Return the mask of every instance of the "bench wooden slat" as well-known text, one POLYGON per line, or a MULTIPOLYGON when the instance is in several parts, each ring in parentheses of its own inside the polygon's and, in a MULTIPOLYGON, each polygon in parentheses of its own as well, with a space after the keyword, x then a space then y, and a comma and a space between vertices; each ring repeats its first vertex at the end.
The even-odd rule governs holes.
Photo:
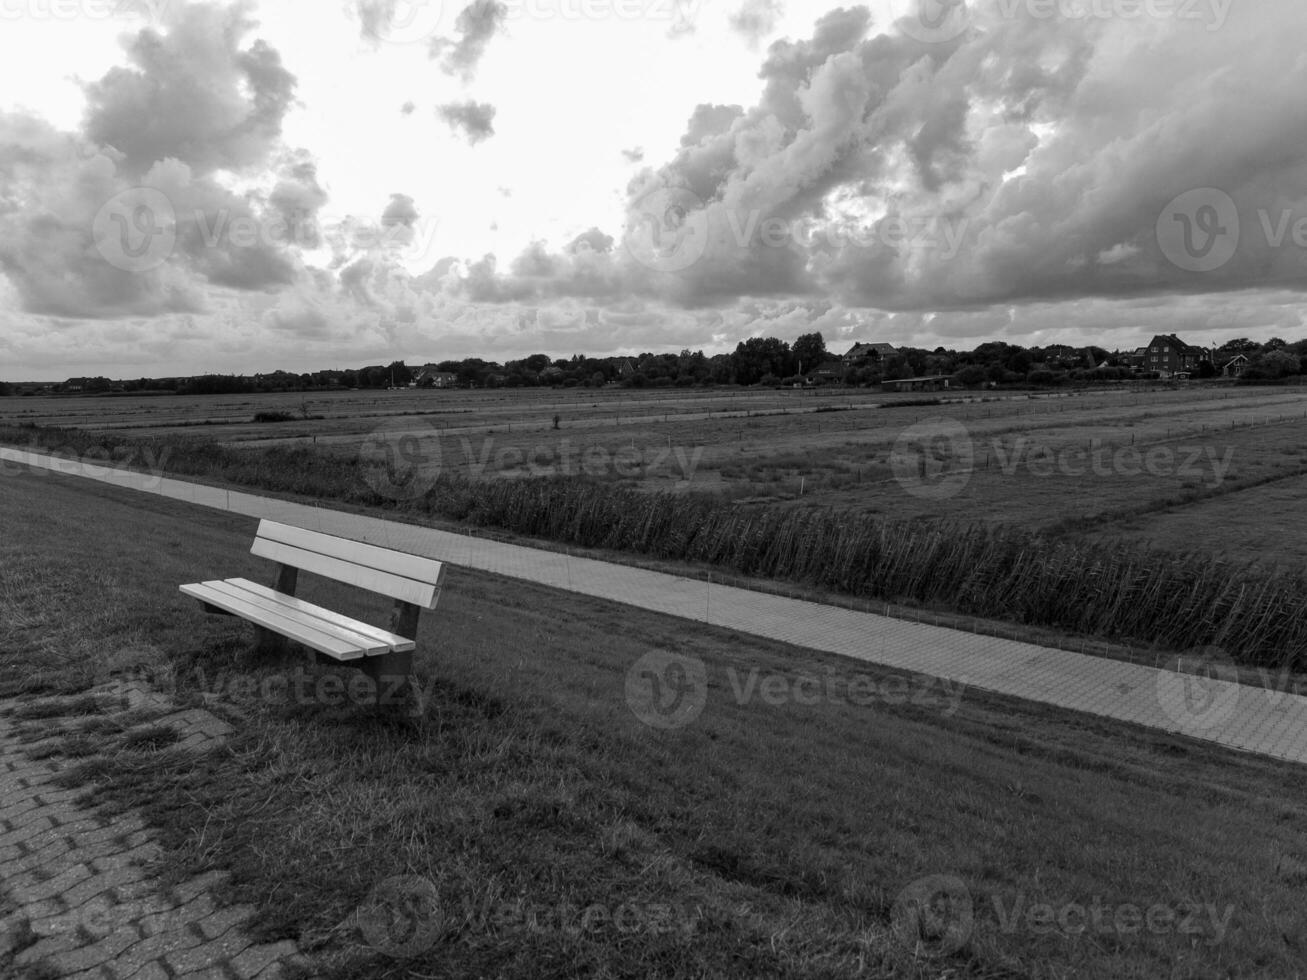
POLYGON ((269 590, 273 596, 265 596, 247 589, 234 580, 222 580, 211 585, 235 599, 246 601, 272 614, 280 615, 362 649, 365 655, 375 655, 392 651, 393 647, 389 639, 376 636, 372 627, 306 602, 294 609, 280 600, 292 598, 269 590))
POLYGON ((379 654, 389 652, 388 648, 359 636, 353 642, 327 631, 328 624, 318 621, 314 622, 289 610, 270 609, 260 605, 256 598, 233 587, 225 591, 221 580, 180 586, 182 592, 200 601, 227 611, 286 636, 306 646, 342 660, 358 659, 370 653, 379 654))
POLYGON ((434 607, 439 594, 437 586, 331 556, 265 538, 256 538, 251 550, 252 554, 285 564, 429 609, 434 607))
POLYGON ((444 578, 444 564, 439 561, 285 524, 263 519, 259 525, 257 537, 281 543, 410 579, 439 588, 444 578))
POLYGON ((243 578, 225 579, 227 585, 233 586, 264 600, 274 602, 293 611, 306 614, 330 624, 341 627, 386 645, 390 649, 401 652, 416 649, 415 641, 331 611, 243 578))

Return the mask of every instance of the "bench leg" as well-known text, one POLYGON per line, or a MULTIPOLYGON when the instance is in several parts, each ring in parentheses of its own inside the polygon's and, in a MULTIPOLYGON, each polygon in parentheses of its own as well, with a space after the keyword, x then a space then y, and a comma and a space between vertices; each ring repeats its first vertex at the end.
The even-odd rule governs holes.
POLYGON ((409 652, 394 652, 379 656, 367 657, 360 661, 355 661, 363 672, 373 681, 373 689, 376 699, 375 706, 399 707, 407 704, 412 693, 412 675, 413 653, 409 652))
POLYGON ((279 657, 286 656, 289 652, 289 643, 286 637, 255 624, 254 626, 255 638, 254 653, 260 656, 279 657))
MULTIPOLYGON (((290 650, 289 641, 286 637, 255 624, 255 651, 257 655, 281 658, 288 657, 290 650)), ((298 568, 278 562, 276 577, 272 587, 278 592, 291 596, 296 592, 298 576, 298 568)))
MULTIPOLYGON (((379 656, 365 658, 358 662, 364 673, 373 680, 378 705, 398 706, 409 702, 414 692, 412 680, 413 670, 413 651, 391 653, 379 656)), ((412 639, 416 639, 421 607, 400 600, 395 603, 389 626, 390 632, 412 639)))

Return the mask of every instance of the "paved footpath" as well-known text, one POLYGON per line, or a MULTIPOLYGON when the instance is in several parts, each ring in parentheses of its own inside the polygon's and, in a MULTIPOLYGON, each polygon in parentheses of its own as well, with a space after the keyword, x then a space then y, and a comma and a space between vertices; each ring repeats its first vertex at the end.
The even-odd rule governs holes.
POLYGON ((1228 681, 1219 665, 1203 677, 783 597, 465 535, 256 496, 250 494, 0 447, 0 458, 252 517, 266 518, 647 609, 908 672, 934 676, 958 684, 1177 733, 1277 759, 1307 763, 1307 699, 1274 683, 1257 688, 1228 681))
MULTIPOLYGON (((211 872, 169 888, 162 888, 148 866, 160 853, 155 834, 137 815, 107 815, 81 799, 83 789, 60 788, 55 781, 65 764, 57 752, 62 736, 38 737, 55 723, 75 729, 78 710, 86 710, 84 697, 0 702, 0 978, 75 978, 79 980, 165 980, 174 976, 213 980, 276 980, 291 963, 303 963, 293 942, 255 943, 242 928, 255 911, 247 906, 220 907, 211 894, 227 872, 211 872), (13 710, 41 704, 50 717, 25 722, 13 710)), ((116 684, 91 691, 100 706, 94 717, 102 719, 123 711, 146 711, 147 726, 173 728, 177 737, 171 748, 195 752, 215 746, 230 732, 230 726, 205 710, 175 710, 167 699, 140 684, 116 684)))

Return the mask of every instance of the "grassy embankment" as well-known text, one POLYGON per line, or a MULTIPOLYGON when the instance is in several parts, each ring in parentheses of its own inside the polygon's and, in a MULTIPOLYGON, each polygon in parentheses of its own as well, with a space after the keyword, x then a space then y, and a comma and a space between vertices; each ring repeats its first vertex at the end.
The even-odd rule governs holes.
POLYGON ((1016 529, 978 524, 895 522, 830 510, 731 507, 710 495, 641 492, 574 479, 469 480, 447 473, 430 475, 422 493, 395 492, 415 476, 404 470, 383 473, 357 455, 335 456, 306 446, 235 450, 199 440, 138 440, 76 429, 0 426, 0 442, 54 450, 96 460, 153 461, 170 475, 393 510, 406 519, 443 518, 571 544, 674 561, 701 562, 747 576, 793 582, 854 596, 947 609, 962 615, 1013 622, 1170 651, 1216 646, 1243 665, 1301 671, 1307 646, 1307 575, 1296 569, 1279 570, 1188 555, 1037 535, 1016 529))
MULTIPOLYGON (((314 975, 329 980, 400 977, 539 976, 1278 978, 1300 976, 1307 943, 1307 789, 1281 765, 1123 725, 968 691, 959 705, 880 698, 870 705, 737 698, 731 670, 794 681, 808 673, 850 680, 848 661, 455 567, 438 610, 426 620, 417 669, 432 699, 423 718, 385 719, 322 696, 300 705, 260 699, 250 689, 286 666, 251 662, 246 625, 201 614, 176 585, 221 573, 266 578, 270 569, 247 553, 255 521, 55 474, 0 475, 0 673, 5 691, 78 691, 113 671, 147 667, 189 703, 214 688, 240 733, 227 747, 198 757, 100 725, 89 737, 71 720, 31 719, 33 727, 67 726, 68 783, 91 786, 105 805, 142 807, 164 833, 166 875, 230 868, 227 899, 255 904, 264 937, 292 936, 319 959, 314 975), (681 730, 657 731, 637 722, 624 697, 627 670, 653 648, 693 653, 707 664, 710 696, 702 716, 681 730), (955 952, 921 959, 893 928, 896 899, 911 882, 928 875, 954 876, 966 887, 972 926, 955 952), (403 960, 368 947, 351 916, 378 883, 398 874, 430 880, 439 902, 423 914, 414 956, 403 960)), ((354 590, 310 581, 308 597, 366 619, 385 612, 354 590)), ((857 664, 857 674, 891 691, 887 674, 857 664)))

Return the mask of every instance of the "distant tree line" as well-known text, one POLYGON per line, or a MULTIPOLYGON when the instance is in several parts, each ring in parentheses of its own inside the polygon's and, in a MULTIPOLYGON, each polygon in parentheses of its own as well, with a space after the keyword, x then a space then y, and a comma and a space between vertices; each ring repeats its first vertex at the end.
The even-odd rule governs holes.
MULTIPOLYGON (((985 342, 973 350, 899 348, 881 355, 872 351, 853 359, 828 351, 821 332, 802 335, 793 344, 766 336, 739 342, 733 352, 709 356, 698 350, 596 358, 581 354, 555 359, 543 353, 501 363, 472 357, 413 367, 403 361, 297 374, 280 370, 252 376, 211 374, 180 378, 145 378, 117 381, 102 377, 71 379, 52 388, 58 392, 111 393, 166 392, 203 395, 342 389, 380 389, 435 384, 427 367, 452 376, 459 387, 598 387, 615 383, 634 388, 712 385, 786 385, 837 384, 864 386, 891 380, 939 377, 963 387, 1110 382, 1148 376, 1131 364, 1131 353, 1111 353, 1101 347, 1056 345, 1028 348, 1000 341, 985 342)), ((1197 376, 1209 379, 1240 354, 1250 359, 1242 378, 1249 381, 1276 381, 1304 373, 1307 340, 1290 344, 1277 338, 1260 344, 1241 337, 1224 344, 1198 365, 1197 376)), ((14 386, 0 383, 0 396, 14 394, 14 386)))

